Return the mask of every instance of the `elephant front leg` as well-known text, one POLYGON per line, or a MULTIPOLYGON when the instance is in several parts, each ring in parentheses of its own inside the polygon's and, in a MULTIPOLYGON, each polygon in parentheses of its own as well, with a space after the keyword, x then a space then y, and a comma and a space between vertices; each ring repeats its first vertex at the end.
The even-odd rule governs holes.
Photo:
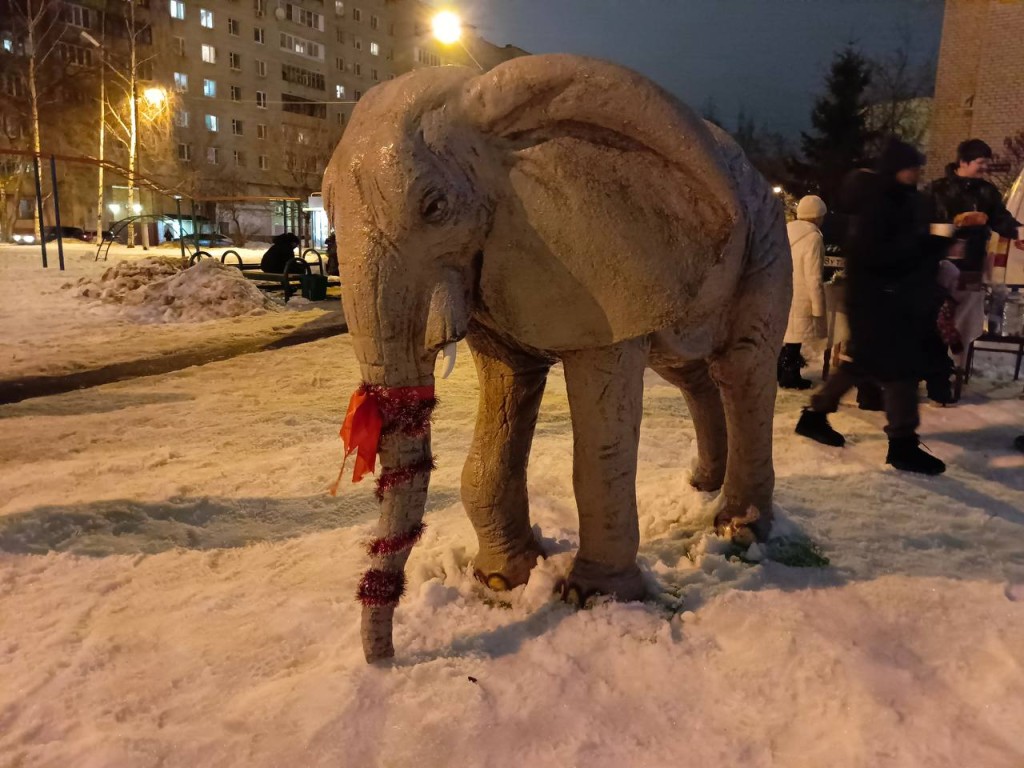
POLYGON ((574 440, 573 484, 579 514, 580 547, 567 581, 565 597, 581 604, 593 593, 610 594, 621 600, 635 600, 644 598, 645 588, 636 560, 639 542, 635 480, 643 394, 643 377, 648 355, 648 341, 632 340, 612 347, 566 353, 563 358, 574 440))
POLYGON ((527 485, 527 465, 537 418, 550 363, 532 357, 499 349, 494 342, 479 335, 471 335, 470 340, 480 384, 479 404, 472 444, 462 474, 462 500, 478 537, 479 549, 473 562, 476 578, 495 590, 510 589, 525 583, 539 556, 543 554, 530 525, 527 485))

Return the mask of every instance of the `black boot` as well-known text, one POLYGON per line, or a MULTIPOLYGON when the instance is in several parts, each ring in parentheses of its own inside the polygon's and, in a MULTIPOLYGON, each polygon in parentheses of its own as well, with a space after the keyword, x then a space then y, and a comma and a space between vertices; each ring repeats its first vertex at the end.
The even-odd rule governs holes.
POLYGON ((885 410, 882 389, 875 381, 869 380, 859 384, 857 388, 857 401, 859 409, 869 411, 876 411, 880 412, 885 410))
POLYGON ((785 344, 779 357, 778 372, 778 383, 780 387, 788 389, 805 390, 812 386, 812 382, 800 376, 800 344, 785 344))
POLYGON ((898 470, 928 475, 935 475, 942 474, 946 468, 944 462, 921 449, 919 440, 915 437, 890 439, 886 463, 891 465, 898 470))
POLYGON ((827 419, 827 414, 814 411, 808 408, 804 408, 796 426, 795 432, 800 435, 811 439, 828 446, 841 447, 846 443, 843 435, 832 428, 827 419))

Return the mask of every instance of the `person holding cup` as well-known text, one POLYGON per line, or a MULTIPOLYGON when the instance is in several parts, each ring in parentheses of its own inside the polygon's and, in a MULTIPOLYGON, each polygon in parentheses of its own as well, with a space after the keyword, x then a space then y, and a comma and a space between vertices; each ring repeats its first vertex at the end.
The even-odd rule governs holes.
POLYGON ((1020 225, 1004 206, 1000 192, 987 178, 993 154, 990 146, 981 139, 973 138, 959 143, 955 162, 947 164, 944 177, 935 180, 925 190, 933 234, 965 240, 964 256, 958 266, 962 272, 981 272, 984 266, 988 243, 992 232, 1016 242, 1016 247, 1024 249, 1024 243, 1018 231, 1020 225))

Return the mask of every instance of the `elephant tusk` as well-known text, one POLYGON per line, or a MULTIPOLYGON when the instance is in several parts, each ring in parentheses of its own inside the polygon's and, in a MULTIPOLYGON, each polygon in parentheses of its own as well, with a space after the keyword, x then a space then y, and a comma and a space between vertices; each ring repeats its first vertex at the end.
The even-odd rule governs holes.
POLYGON ((442 379, 447 379, 453 370, 455 365, 457 353, 457 342, 452 341, 445 345, 443 352, 443 358, 445 362, 445 366, 442 375, 442 379))

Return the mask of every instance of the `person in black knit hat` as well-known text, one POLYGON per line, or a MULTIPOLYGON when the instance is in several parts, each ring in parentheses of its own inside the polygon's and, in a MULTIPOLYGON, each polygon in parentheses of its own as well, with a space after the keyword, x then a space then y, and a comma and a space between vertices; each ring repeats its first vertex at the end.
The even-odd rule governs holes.
POLYGON ((941 474, 946 464, 921 448, 917 433, 919 422, 917 388, 929 365, 924 342, 934 332, 937 309, 936 271, 938 263, 956 245, 949 239, 929 235, 922 199, 916 188, 924 158, 914 147, 893 138, 886 144, 873 173, 861 172, 847 182, 857 188, 844 190, 851 214, 845 251, 847 280, 846 301, 851 336, 852 364, 843 364, 812 397, 797 423, 796 433, 829 445, 843 445, 845 439, 828 423, 827 414, 837 410, 841 396, 859 379, 872 378, 882 383, 889 443, 886 461, 897 469, 925 474, 941 474))

